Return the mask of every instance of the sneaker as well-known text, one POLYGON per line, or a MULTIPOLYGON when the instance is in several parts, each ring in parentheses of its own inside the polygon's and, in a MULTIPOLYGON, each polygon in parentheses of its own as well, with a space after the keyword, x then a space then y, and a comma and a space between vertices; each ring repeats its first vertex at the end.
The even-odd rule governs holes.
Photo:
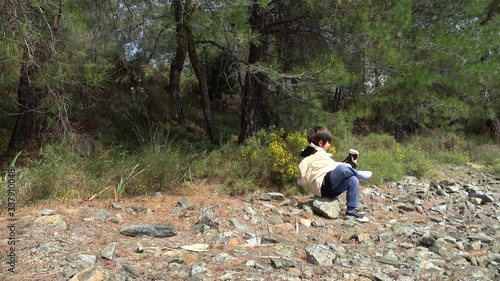
POLYGON ((358 178, 361 179, 367 179, 371 178, 372 174, 372 172, 370 171, 358 171, 358 178))
POLYGON ((351 216, 357 218, 355 219, 361 222, 367 222, 370 220, 367 217, 361 214, 356 210, 352 212, 346 212, 346 216, 351 216))

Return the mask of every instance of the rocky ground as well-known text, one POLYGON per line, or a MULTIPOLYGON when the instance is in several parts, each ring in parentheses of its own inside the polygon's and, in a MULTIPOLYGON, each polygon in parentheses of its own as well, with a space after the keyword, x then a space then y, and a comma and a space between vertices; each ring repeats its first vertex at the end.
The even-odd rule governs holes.
POLYGON ((34 207, 17 210, 15 221, 9 221, 4 213, 1 219, 2 248, 0 280, 351 280, 500 280, 500 227, 500 176, 484 174, 477 170, 464 167, 447 169, 438 180, 424 182, 410 176, 403 181, 379 186, 362 186, 360 209, 371 219, 369 223, 360 223, 343 215, 345 208, 344 196, 334 201, 317 200, 310 196, 288 197, 278 193, 257 193, 240 197, 224 196, 218 193, 219 186, 201 184, 184 189, 174 194, 157 194, 152 197, 141 197, 118 201, 98 200, 64 203, 50 202, 34 207), (13 233, 8 226, 15 222, 15 251, 10 251, 9 238, 13 233), (10 264, 12 252, 16 255, 15 264, 10 264), (15 273, 10 272, 14 265, 15 273))

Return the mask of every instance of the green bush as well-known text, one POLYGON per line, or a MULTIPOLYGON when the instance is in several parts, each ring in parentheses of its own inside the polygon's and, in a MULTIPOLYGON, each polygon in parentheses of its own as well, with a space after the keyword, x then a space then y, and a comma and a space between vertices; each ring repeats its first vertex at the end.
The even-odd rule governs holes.
POLYGON ((452 151, 440 150, 442 151, 437 151, 433 156, 433 158, 437 160, 440 163, 445 163, 455 165, 463 165, 470 161, 469 155, 467 152, 459 151, 452 151))
POLYGON ((490 172, 496 175, 500 175, 500 160, 496 160, 498 161, 494 161, 496 162, 492 164, 491 168, 488 169, 490 172))
POLYGON ((373 172, 372 178, 368 180, 368 183, 376 184, 379 185, 384 183, 384 182, 397 180, 403 177, 405 173, 404 170, 404 165, 400 157, 395 156, 394 151, 387 150, 383 149, 375 149, 371 150, 367 150, 361 157, 361 151, 360 153, 360 157, 358 161, 358 170, 369 170, 373 172))
POLYGON ((363 148, 367 150, 381 150, 381 149, 385 150, 394 151, 398 146, 398 144, 394 137, 390 135, 382 134, 371 134, 363 138, 362 142, 363 144, 363 148))
POLYGON ((260 188, 277 190, 289 193, 300 191, 296 183, 298 175, 298 163, 300 151, 307 145, 306 132, 296 132, 288 133, 283 129, 270 128, 267 130, 262 130, 248 140, 245 145, 240 146, 236 145, 235 139, 230 143, 226 144, 222 149, 213 151, 205 158, 194 164, 197 177, 201 176, 218 178, 230 192, 234 192, 240 194, 250 192, 260 188))
MULTIPOLYGON (((422 178, 428 175, 430 171, 434 170, 434 165, 433 161, 429 158, 428 154, 422 150, 410 144, 403 147, 403 158, 402 160, 407 174, 416 176, 417 177, 422 178)), ((402 149, 397 149, 398 153, 402 149)))
POLYGON ((242 151, 243 160, 247 162, 250 167, 259 167, 261 174, 261 178, 265 184, 274 184, 281 186, 287 183, 296 182, 298 173, 298 156, 300 152, 307 144, 307 138, 304 132, 295 132, 287 134, 283 129, 270 128, 269 130, 262 130, 253 137, 249 139, 245 146, 241 147, 242 151))
POLYGON ((427 153, 412 144, 399 144, 393 136, 380 134, 371 134, 365 137, 358 137, 355 142, 348 144, 344 143, 344 148, 335 154, 334 158, 337 162, 343 160, 347 155, 347 149, 352 148, 357 149, 360 153, 360 157, 358 160, 358 170, 369 170, 373 172, 372 178, 366 183, 381 184, 387 181, 393 181, 398 180, 407 175, 413 175, 421 178, 427 176, 434 166, 434 163, 427 153))

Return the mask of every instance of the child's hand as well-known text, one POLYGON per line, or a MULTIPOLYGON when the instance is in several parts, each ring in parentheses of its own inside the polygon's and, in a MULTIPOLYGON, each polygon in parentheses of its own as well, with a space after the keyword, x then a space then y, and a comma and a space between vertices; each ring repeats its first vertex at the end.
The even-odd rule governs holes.
POLYGON ((351 162, 355 163, 357 166, 358 162, 357 164, 357 158, 355 156, 351 155, 350 158, 351 158, 351 162))

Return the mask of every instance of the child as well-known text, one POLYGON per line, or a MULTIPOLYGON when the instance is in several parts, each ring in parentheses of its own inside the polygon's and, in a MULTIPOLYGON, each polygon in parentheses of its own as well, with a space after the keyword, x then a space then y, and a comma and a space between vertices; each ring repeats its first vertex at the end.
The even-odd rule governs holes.
MULTIPOLYGON (((314 127, 308 134, 308 138, 309 146, 303 150, 300 156, 305 157, 299 164, 300 177, 298 181, 299 185, 309 188, 314 195, 321 197, 328 197, 333 198, 338 196, 346 190, 347 208, 346 215, 355 217, 359 222, 369 222, 368 218, 360 213, 356 210, 359 200, 359 178, 370 178, 371 172, 364 172, 360 175, 350 164, 335 161, 331 158, 331 154, 326 152, 331 144, 332 135, 328 129, 323 127, 314 127)), ((351 156, 350 160, 357 166, 357 151, 355 151, 356 157, 351 156)))

